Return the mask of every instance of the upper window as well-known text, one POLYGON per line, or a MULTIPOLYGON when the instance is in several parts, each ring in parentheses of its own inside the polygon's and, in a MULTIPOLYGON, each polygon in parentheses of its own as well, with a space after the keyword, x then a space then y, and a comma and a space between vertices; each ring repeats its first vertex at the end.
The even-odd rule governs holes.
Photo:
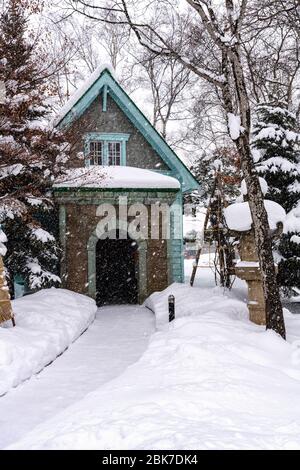
POLYGON ((112 134, 90 133, 85 136, 85 149, 86 165, 114 165, 118 166, 122 165, 126 165, 126 143, 129 137, 129 134, 112 134))

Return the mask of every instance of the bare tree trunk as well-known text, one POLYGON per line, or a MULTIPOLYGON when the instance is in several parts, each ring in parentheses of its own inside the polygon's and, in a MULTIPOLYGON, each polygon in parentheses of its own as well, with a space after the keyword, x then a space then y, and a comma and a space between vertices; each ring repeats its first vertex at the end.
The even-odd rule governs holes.
POLYGON ((246 87, 246 84, 240 57, 238 44, 229 53, 229 59, 231 63, 236 88, 241 120, 241 125, 244 130, 235 142, 241 158, 241 166, 244 176, 247 188, 249 205, 252 217, 256 244, 262 277, 263 286, 266 308, 266 325, 267 329, 273 329, 285 339, 286 337, 285 327, 282 307, 278 285, 273 255, 270 231, 267 212, 264 205, 264 199, 255 167, 251 152, 250 143, 251 116, 250 105, 246 87))
POLYGON ((168 138, 167 137, 167 122, 168 121, 164 120, 162 122, 162 129, 161 134, 164 139, 168 138))
POLYGON ((276 273, 272 250, 272 245, 267 214, 263 201, 263 195, 260 187, 259 180, 255 172, 254 164, 251 153, 249 140, 248 136, 244 135, 236 142, 241 156, 241 164, 248 191, 248 195, 249 205, 252 216, 256 245, 262 274, 262 278, 266 307, 266 317, 267 329, 271 329, 277 332, 285 339, 285 327, 281 302, 276 277, 276 273))

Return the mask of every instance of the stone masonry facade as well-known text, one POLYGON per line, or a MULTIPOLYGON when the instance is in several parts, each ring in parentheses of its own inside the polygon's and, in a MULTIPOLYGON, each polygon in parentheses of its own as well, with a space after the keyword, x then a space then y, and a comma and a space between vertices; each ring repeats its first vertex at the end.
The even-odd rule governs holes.
MULTIPOLYGON (((96 288, 95 257, 95 245, 97 240, 94 234, 99 219, 96 215, 96 210, 99 204, 106 203, 113 204, 117 208, 118 197, 122 195, 128 197, 128 204, 140 202, 147 206, 149 213, 151 204, 161 202, 171 206, 176 200, 177 206, 182 204, 182 191, 148 189, 127 191, 123 190, 113 191, 107 190, 75 191, 67 190, 63 191, 55 190, 55 196, 59 207, 60 217, 60 239, 64 254, 62 262, 61 273, 63 286, 74 291, 95 297, 96 288)), ((78 119, 73 122, 69 128, 69 139, 71 143, 71 158, 69 164, 70 168, 84 167, 85 163, 85 147, 86 135, 90 133, 115 134, 129 135, 126 145, 126 166, 163 172, 172 175, 171 171, 158 153, 129 119, 108 93, 106 111, 103 111, 103 97, 101 92, 78 119)), ((148 295, 155 291, 161 291, 174 281, 182 282, 183 278, 182 237, 178 239, 158 240, 149 238, 138 243, 138 264, 137 269, 139 302, 143 302, 148 295)), ((182 217, 181 210, 177 210, 171 222, 173 230, 175 225, 182 224, 182 217)))
MULTIPOLYGON (((114 205, 118 217, 118 197, 123 196, 128 196, 128 204, 139 202, 143 203, 148 209, 149 234, 151 229, 150 224, 151 204, 157 201, 170 205, 176 200, 176 192, 136 191, 130 193, 105 190, 100 192, 87 192, 83 193, 56 191, 56 199, 60 206, 60 239, 64 255, 62 261, 61 273, 64 287, 71 290, 94 297, 96 293, 95 278, 96 274, 95 267, 95 246, 89 247, 90 241, 94 234, 98 223, 101 219, 96 213, 98 206, 103 203, 108 203, 114 205)), ((175 240, 166 240, 161 237, 162 232, 162 217, 159 221, 160 239, 154 239, 138 240, 138 251, 139 255, 137 269, 139 303, 143 302, 147 296, 156 291, 161 291, 174 281, 174 273, 172 269, 176 269, 180 263, 182 255, 181 249, 176 250, 172 245, 175 240)))
POLYGON ((81 167, 85 163, 76 155, 84 153, 84 138, 85 134, 90 132, 109 133, 116 133, 131 134, 126 145, 126 156, 127 154, 126 165, 129 166, 154 170, 168 171, 169 169, 160 157, 141 134, 128 119, 121 109, 117 105, 108 95, 107 106, 107 111, 102 111, 102 98, 100 94, 99 96, 75 123, 71 129, 72 155, 70 166, 75 167, 81 167))

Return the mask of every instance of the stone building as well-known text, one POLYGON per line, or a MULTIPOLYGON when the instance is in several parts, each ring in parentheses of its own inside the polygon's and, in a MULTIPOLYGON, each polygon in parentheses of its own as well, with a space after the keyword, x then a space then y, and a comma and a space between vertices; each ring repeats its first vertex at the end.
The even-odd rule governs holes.
POLYGON ((59 209, 60 238, 63 249, 62 272, 63 287, 92 296, 99 305, 111 303, 141 303, 152 292, 163 289, 173 282, 183 282, 182 202, 184 193, 198 189, 198 184, 186 167, 117 82, 109 68, 97 69, 84 85, 68 102, 57 118, 57 126, 70 132, 72 153, 67 177, 55 183, 54 192, 59 209), (103 222, 109 211, 115 212, 115 227, 109 223, 105 228, 105 234, 99 234, 99 223, 103 222), (142 215, 144 221, 138 225, 135 218, 142 215), (131 226, 136 228, 137 236, 132 236, 131 226), (162 212, 168 208, 168 215, 162 212))

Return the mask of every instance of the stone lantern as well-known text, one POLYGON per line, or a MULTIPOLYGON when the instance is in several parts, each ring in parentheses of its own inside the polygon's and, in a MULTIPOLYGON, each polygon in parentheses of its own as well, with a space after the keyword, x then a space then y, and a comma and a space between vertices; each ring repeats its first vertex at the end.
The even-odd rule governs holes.
POLYGON ((260 325, 266 325, 266 317, 265 302, 262 281, 257 251, 256 249, 253 229, 247 232, 241 232, 239 244, 239 252, 241 260, 235 267, 235 273, 237 277, 247 282, 248 288, 248 299, 249 319, 253 322, 260 325))
MULTIPOLYGON (((248 283, 248 301, 249 317, 252 322, 261 325, 266 325, 266 312, 265 303, 262 280, 252 224, 252 219, 248 202, 234 203, 224 210, 226 221, 231 234, 239 239, 239 243, 238 248, 240 257, 240 261, 235 266, 235 275, 248 283)), ((273 238, 279 237, 282 232, 284 219, 286 214, 283 208, 278 204, 272 201, 266 200, 264 202, 267 211, 270 228, 270 236, 273 238)))

